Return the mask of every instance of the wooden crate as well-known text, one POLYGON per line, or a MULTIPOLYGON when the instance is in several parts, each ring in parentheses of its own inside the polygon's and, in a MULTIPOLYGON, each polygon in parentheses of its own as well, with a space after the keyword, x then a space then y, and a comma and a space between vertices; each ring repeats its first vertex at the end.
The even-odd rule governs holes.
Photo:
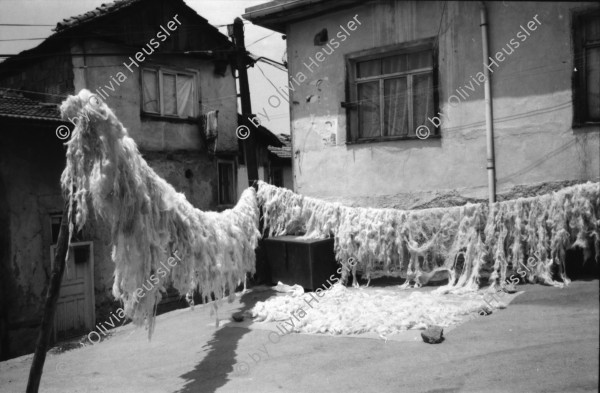
POLYGON ((282 236, 264 239, 265 253, 273 284, 279 281, 289 285, 299 284, 307 290, 314 290, 320 287, 328 288, 332 284, 326 283, 331 275, 340 276, 335 272, 338 268, 334 252, 334 239, 302 239, 298 236, 282 236))

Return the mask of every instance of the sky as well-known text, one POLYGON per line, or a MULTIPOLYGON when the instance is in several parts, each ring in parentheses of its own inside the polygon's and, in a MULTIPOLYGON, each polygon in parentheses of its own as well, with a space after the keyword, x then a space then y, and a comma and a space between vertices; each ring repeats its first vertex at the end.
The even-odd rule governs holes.
MULTIPOLYGON (((29 40, 29 38, 45 38, 52 34, 52 28, 63 19, 90 11, 104 3, 109 3, 109 0, 0 0, 0 55, 15 54, 38 45, 42 40, 29 40), (52 26, 1 26, 8 23, 13 24, 40 24, 52 26)), ((264 63, 259 64, 248 69, 253 113, 257 113, 263 108, 269 108, 269 120, 260 117, 262 124, 276 134, 289 132, 289 109, 286 102, 275 109, 268 104, 268 97, 276 93, 275 89, 260 71, 258 66, 273 84, 280 87, 287 85, 287 73, 264 63)), ((241 16, 248 7, 267 2, 269 0, 184 0, 186 4, 214 25, 224 25, 232 23, 235 17, 241 16)), ((255 55, 269 58, 281 63, 287 45, 280 34, 247 22, 245 26, 245 41, 248 50, 255 55)), ((217 28, 227 36, 227 26, 217 28)))

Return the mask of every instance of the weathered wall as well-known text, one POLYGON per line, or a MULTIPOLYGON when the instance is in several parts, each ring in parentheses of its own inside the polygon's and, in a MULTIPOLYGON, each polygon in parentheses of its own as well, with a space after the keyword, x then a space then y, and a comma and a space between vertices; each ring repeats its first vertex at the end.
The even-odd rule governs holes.
POLYGON ((177 192, 183 193, 188 201, 195 207, 202 210, 216 210, 217 192, 218 192, 217 181, 217 177, 211 175, 217 173, 217 160, 207 155, 201 155, 197 152, 189 152, 182 151, 173 153, 159 152, 144 152, 143 157, 156 172, 160 176, 173 186, 177 192))
POLYGON ((5 301, 9 324, 9 338, 10 353, 14 356, 26 353, 28 349, 32 349, 36 339, 44 302, 43 298, 50 275, 51 213, 62 212, 63 202, 59 183, 60 175, 64 167, 65 151, 60 140, 55 135, 53 126, 33 126, 28 122, 0 122, 0 128, 6 136, 0 145, 0 177, 4 187, 2 198, 2 227, 8 238, 5 244, 8 248, 2 252, 7 274, 2 277, 2 285, 9 297, 5 301))
POLYGON ((218 123, 219 130, 217 151, 237 152, 238 143, 234 133, 237 126, 237 107, 235 82, 231 68, 227 67, 225 76, 216 75, 214 71, 215 67, 212 61, 181 56, 176 57, 172 55, 165 57, 156 52, 139 63, 139 67, 131 66, 132 72, 122 63, 131 64, 130 56, 133 57, 142 48, 125 51, 118 46, 104 42, 87 40, 84 44, 75 44, 72 49, 74 53, 123 53, 123 56, 73 56, 73 63, 75 79, 75 91, 86 88, 94 93, 98 88, 100 93, 105 92, 110 95, 105 100, 128 130, 129 134, 136 142, 141 150, 163 151, 182 150, 207 150, 201 135, 198 123, 193 121, 176 119, 161 119, 142 114, 140 69, 160 67, 193 72, 197 73, 198 88, 201 103, 197 113, 205 113, 211 110, 219 110, 218 123), (113 80, 120 71, 128 78, 117 85, 113 80))
MULTIPOLYGON (((289 82, 295 90, 290 92, 295 192, 350 204, 407 208, 425 204, 434 199, 449 195, 464 198, 486 198, 487 188, 485 123, 483 86, 477 87, 460 105, 448 106, 448 97, 483 69, 479 6, 478 2, 448 2, 442 18, 443 2, 413 2, 377 1, 348 10, 328 14, 291 24, 287 30, 289 73, 298 80, 298 72, 303 72, 307 79, 301 83, 289 82), (339 104, 345 100, 345 54, 376 47, 436 36, 440 30, 439 45, 440 111, 447 115, 441 129, 441 139, 409 140, 346 145, 346 110, 339 104), (309 64, 321 47, 313 45, 313 36, 326 27, 331 39, 355 17, 361 24, 351 34, 334 52, 309 70, 303 63, 309 64), (331 131, 336 135, 336 145, 324 144, 322 137, 331 131), (337 122, 337 128, 327 129, 326 121, 337 122)), ((600 178, 599 126, 572 130, 571 80, 573 68, 573 51, 570 32, 571 10, 594 6, 593 3, 546 3, 488 2, 490 33, 490 52, 492 56, 503 47, 537 14, 541 25, 492 73, 497 187, 499 193, 507 192, 514 186, 526 184, 594 180, 600 178)))
MULTIPOLYGON (((6 63, 3 68, 3 73, 0 77, 0 87, 6 87, 19 90, 28 97, 37 98, 44 102, 60 103, 68 94, 72 94, 74 90, 73 81, 72 77, 73 73, 72 63, 68 55, 55 55, 53 56, 44 56, 34 63, 25 66, 18 64, 6 63), (35 94, 31 92, 40 92, 46 94, 35 94)), ((68 48, 65 44, 64 48, 59 48, 58 51, 68 52, 68 48)))

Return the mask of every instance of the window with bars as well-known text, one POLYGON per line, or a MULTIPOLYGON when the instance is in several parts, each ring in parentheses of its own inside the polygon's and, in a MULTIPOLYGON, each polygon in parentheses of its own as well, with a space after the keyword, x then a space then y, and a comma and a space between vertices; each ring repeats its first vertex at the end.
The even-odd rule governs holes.
POLYGON ((142 108, 143 112, 167 117, 190 118, 195 116, 196 110, 197 94, 194 74, 184 72, 161 69, 142 69, 142 108))
POLYGON ((574 84, 574 92, 573 96, 574 110, 574 121, 576 125, 584 125, 588 123, 600 123, 600 9, 591 12, 579 13, 575 15, 573 20, 575 56, 574 63, 575 67, 573 80, 574 84))
POLYGON ((349 75, 349 93, 350 102, 344 103, 349 113, 349 141, 354 142, 417 138, 415 131, 420 125, 426 124, 427 118, 434 116, 437 99, 435 92, 436 79, 435 54, 432 40, 422 40, 417 42, 365 51, 347 56, 347 68, 349 75))
POLYGON ((218 161, 218 205, 234 205, 236 201, 236 189, 235 166, 234 161, 218 161))

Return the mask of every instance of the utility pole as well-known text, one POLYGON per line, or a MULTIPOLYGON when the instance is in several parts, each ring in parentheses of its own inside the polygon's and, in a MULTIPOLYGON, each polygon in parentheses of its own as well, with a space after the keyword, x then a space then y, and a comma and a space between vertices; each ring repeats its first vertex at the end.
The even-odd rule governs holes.
MULTIPOLYGON (((246 121, 253 118, 247 72, 247 53, 244 41, 244 28, 242 19, 238 17, 234 19, 233 30, 233 37, 236 50, 236 54, 238 74, 238 84, 239 82, 242 116, 243 120, 246 121)), ((255 132, 248 128, 249 136, 245 139, 243 144, 244 148, 244 153, 247 169, 249 186, 253 186, 257 188, 258 175, 255 132)))

